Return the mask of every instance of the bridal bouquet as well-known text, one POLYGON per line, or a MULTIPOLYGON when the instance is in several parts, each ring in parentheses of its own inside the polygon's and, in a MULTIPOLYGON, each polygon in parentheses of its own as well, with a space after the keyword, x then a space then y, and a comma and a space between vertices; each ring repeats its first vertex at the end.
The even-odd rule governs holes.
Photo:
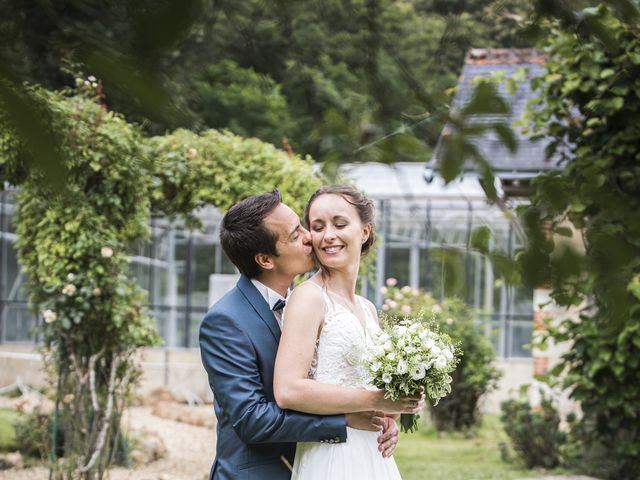
MULTIPOLYGON (((365 360, 366 366, 372 377, 371 383, 385 392, 385 398, 396 400, 401 396, 412 395, 424 390, 426 396, 434 400, 436 406, 440 399, 450 393, 452 379, 450 375, 459 361, 455 348, 449 336, 438 331, 418 318, 413 319, 406 317, 393 325, 386 321, 384 330, 373 335, 365 360)), ((402 414, 400 419, 401 431, 410 432, 417 428, 417 414, 402 414)))

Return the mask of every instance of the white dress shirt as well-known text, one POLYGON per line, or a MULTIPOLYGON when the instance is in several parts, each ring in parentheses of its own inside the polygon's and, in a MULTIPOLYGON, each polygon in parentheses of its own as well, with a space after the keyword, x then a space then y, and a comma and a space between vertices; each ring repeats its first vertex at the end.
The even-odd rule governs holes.
MULTIPOLYGON (((262 283, 255 279, 250 280, 265 300, 269 306, 270 311, 278 300, 286 300, 286 297, 283 297, 278 293, 268 287, 262 283)), ((282 317, 283 309, 278 311, 272 311, 277 321, 280 328, 282 329, 283 323, 283 315, 282 317)), ((287 291, 287 297, 289 292, 289 288, 287 291)))

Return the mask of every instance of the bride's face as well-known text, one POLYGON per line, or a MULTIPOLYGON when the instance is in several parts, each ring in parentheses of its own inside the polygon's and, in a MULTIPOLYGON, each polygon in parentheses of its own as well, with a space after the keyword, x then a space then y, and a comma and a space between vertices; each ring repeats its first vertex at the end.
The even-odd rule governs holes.
POLYGON ((360 261, 362 244, 369 236, 371 229, 371 224, 363 224, 355 207, 348 202, 341 195, 331 194, 325 194, 315 198, 309 209, 309 223, 313 249, 319 261, 327 268, 338 268, 352 264, 356 264, 360 261))

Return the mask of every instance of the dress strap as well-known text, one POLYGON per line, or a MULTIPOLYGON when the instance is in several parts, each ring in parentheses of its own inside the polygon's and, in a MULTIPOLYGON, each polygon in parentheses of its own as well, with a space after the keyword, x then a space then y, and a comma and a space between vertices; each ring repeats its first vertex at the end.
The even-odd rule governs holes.
POLYGON ((325 306, 325 315, 333 311, 334 309, 334 303, 327 291, 324 287, 311 280, 307 280, 305 283, 311 284, 320 289, 322 294, 325 306))
POLYGON ((376 319, 374 318, 370 308, 363 297, 359 295, 356 295, 356 297, 361 307, 361 308, 364 312, 365 317, 365 321, 373 323, 377 323, 376 319))

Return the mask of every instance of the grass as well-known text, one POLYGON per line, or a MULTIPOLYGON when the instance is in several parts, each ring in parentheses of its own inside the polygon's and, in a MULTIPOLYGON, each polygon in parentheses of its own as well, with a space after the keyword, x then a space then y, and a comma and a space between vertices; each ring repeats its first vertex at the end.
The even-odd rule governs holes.
POLYGON ((0 452, 15 451, 17 447, 16 443, 15 434, 13 423, 17 418, 19 414, 12 409, 4 408, 0 408, 0 452))
POLYGON ((508 443, 508 439, 500 425, 499 419, 495 416, 486 416, 481 427, 473 437, 469 438, 457 433, 439 435, 431 425, 421 422, 418 431, 411 434, 402 434, 394 455, 400 471, 404 480, 420 480, 425 479, 448 480, 509 480, 541 477, 547 475, 568 473, 561 470, 546 471, 542 470, 527 470, 515 459, 507 463, 502 460, 499 446, 500 442, 508 443))

